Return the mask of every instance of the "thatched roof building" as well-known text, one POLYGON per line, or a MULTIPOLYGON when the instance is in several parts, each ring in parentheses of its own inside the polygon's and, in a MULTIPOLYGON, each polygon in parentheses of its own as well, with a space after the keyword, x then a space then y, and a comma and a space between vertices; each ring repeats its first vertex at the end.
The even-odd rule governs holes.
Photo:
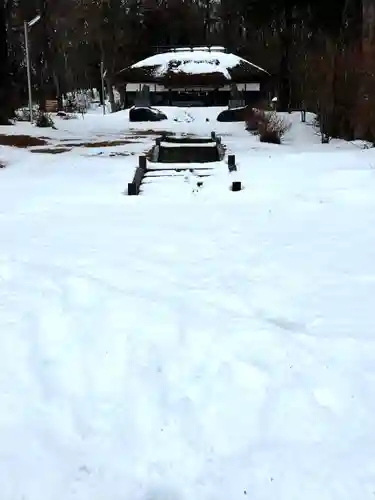
POLYGON ((117 78, 118 83, 158 84, 169 88, 187 86, 211 86, 218 87, 238 83, 260 83, 269 76, 268 72, 262 68, 238 56, 225 52, 224 47, 196 47, 194 48, 178 48, 168 52, 154 55, 134 64, 118 73, 117 78))

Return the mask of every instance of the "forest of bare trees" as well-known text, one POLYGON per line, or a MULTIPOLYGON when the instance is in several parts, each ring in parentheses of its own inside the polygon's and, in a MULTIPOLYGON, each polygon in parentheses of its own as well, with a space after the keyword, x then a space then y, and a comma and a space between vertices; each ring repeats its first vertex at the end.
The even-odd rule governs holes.
POLYGON ((30 30, 33 92, 43 110, 47 98, 60 98, 64 93, 80 88, 100 88, 100 62, 105 61, 107 89, 111 88, 117 71, 132 63, 153 53, 156 47, 180 45, 218 44, 262 66, 272 74, 274 85, 278 92, 280 109, 285 110, 304 108, 318 113, 322 124, 329 135, 350 138, 360 137, 375 140, 375 97, 374 72, 375 0, 220 0, 0 0, 0 119, 3 123, 11 115, 14 108, 27 102, 27 83, 23 29, 23 23, 39 13, 42 20, 30 30))

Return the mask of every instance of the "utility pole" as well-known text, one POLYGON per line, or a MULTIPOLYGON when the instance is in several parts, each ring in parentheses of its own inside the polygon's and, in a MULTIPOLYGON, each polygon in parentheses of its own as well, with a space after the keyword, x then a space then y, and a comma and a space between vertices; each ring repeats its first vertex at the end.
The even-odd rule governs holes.
POLYGON ((29 29, 37 23, 41 18, 40 14, 30 21, 24 21, 24 33, 25 51, 27 71, 28 89, 29 108, 30 118, 30 123, 32 123, 33 115, 32 91, 31 76, 30 50, 29 49, 29 29))
POLYGON ((32 93, 31 78, 30 58, 29 49, 28 25, 28 24, 27 20, 24 23, 24 31, 25 45, 26 61, 27 71, 28 91, 29 109, 30 123, 32 123, 33 117, 32 93))

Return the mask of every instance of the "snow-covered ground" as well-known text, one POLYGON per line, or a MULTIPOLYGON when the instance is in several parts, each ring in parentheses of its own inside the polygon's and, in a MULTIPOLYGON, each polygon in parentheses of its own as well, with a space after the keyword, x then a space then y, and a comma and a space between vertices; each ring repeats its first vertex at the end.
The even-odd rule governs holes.
POLYGON ((322 146, 311 125, 299 123, 299 115, 292 115, 293 126, 282 146, 263 145, 243 130, 242 124, 221 124, 214 121, 218 110, 188 109, 194 121, 183 121, 185 110, 167 109, 171 120, 157 124, 129 124, 126 111, 103 117, 97 113, 78 120, 55 122, 59 130, 41 131, 26 124, 0 128, 0 133, 48 135, 51 144, 126 139, 136 141, 112 147, 87 148, 79 146, 57 156, 0 146, 0 161, 8 165, 0 171, 0 500, 230 500, 246 498, 253 500, 361 500, 375 498, 375 309, 375 151, 340 141, 322 146), (238 159, 239 171, 232 176, 242 181, 246 189, 236 194, 227 189, 232 180, 224 163, 216 164, 214 173, 197 193, 183 177, 159 180, 145 186, 143 196, 130 197, 122 195, 136 168, 136 155, 149 149, 155 136, 149 129, 204 135, 215 129, 238 159))

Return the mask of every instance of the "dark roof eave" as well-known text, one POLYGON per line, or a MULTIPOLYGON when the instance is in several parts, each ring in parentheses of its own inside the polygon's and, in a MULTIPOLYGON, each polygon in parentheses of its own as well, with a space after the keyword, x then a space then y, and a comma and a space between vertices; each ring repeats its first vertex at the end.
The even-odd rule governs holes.
MULTIPOLYGON (((187 84, 196 82, 200 76, 185 74, 183 77, 177 78, 165 76, 160 76, 156 77, 148 74, 134 73, 130 71, 125 73, 116 75, 115 83, 119 85, 124 85, 130 83, 155 84, 163 84, 177 82, 178 80, 187 84)), ((248 83, 261 83, 271 78, 271 75, 267 73, 262 73, 243 74, 240 73, 231 75, 231 79, 212 77, 211 82, 209 76, 203 74, 202 79, 204 79, 207 86, 210 84, 229 85, 233 83, 241 84, 248 83)))

